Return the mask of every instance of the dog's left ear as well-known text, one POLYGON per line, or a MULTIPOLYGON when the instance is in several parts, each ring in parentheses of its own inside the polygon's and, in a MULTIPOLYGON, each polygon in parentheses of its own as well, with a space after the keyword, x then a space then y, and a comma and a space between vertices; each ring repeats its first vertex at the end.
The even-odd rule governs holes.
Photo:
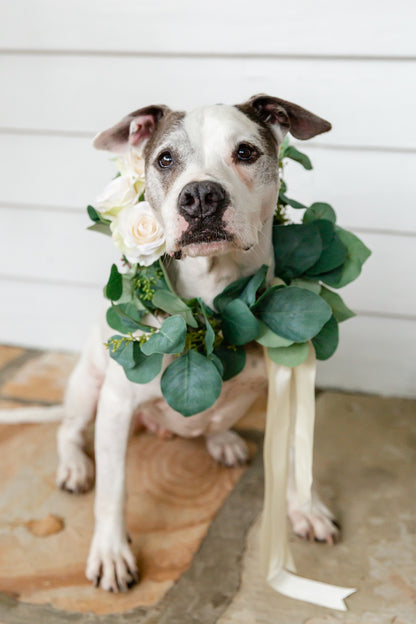
POLYGON ((125 117, 115 125, 108 129, 99 133, 93 140, 93 146, 97 149, 110 151, 119 153, 123 152, 131 145, 141 148, 155 130, 160 121, 170 110, 167 106, 161 105, 152 105, 140 109, 131 113, 125 117))
POLYGON ((295 138, 304 140, 311 138, 317 135, 331 130, 331 125, 328 121, 293 103, 271 96, 260 94, 249 99, 249 101, 241 107, 246 113, 247 107, 250 107, 257 117, 267 124, 280 127, 283 136, 289 131, 295 138))

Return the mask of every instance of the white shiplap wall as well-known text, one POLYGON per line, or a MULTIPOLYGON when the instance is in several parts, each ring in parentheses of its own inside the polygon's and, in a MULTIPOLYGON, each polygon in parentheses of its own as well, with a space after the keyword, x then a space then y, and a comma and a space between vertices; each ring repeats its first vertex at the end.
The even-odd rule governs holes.
POLYGON ((292 195, 305 202, 328 201, 335 206, 341 224, 354 230, 374 250, 361 279, 343 291, 347 301, 360 315, 341 326, 341 345, 335 357, 319 367, 320 385, 416 397, 416 299, 413 274, 416 262, 416 123, 416 40, 414 36, 416 5, 412 0, 334 2, 330 0, 300 0, 291 4, 269 0, 255 5, 241 0, 211 0, 208 10, 191 1, 100 0, 3 0, 0 4, 0 172, 0 288, 0 342, 78 350, 102 305, 100 292, 115 254, 105 238, 84 231, 87 224, 84 209, 114 173, 106 155, 90 149, 91 137, 134 108, 162 102, 181 109, 214 102, 236 103, 260 91, 292 100, 332 121, 334 131, 302 146, 313 160, 314 172, 305 172, 296 164, 288 166, 287 177, 292 195))

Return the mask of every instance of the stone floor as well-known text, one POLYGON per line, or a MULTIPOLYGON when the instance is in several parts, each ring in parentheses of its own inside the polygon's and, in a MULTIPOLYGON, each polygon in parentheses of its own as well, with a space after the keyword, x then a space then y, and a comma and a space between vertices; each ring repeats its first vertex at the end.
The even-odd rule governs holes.
MULTIPOLYGON (((128 456, 129 493, 128 521, 135 551, 140 554, 143 582, 128 594, 115 596, 93 589, 84 578, 83 569, 92 527, 92 493, 76 498, 56 490, 54 485, 56 424, 0 426, 0 611, 0 624, 83 622, 167 624, 292 624, 410 624, 416 622, 416 495, 414 476, 416 441, 416 401, 321 391, 317 403, 316 452, 316 478, 323 496, 338 516, 343 528, 343 541, 333 548, 307 543, 291 535, 290 542, 300 575, 359 589, 348 601, 349 611, 344 614, 284 598, 266 587, 259 571, 257 554, 258 520, 262 499, 261 432, 264 425, 264 398, 238 426, 249 437, 253 459, 247 470, 219 468, 208 456, 201 440, 162 440, 143 432, 132 439, 128 456)), ((75 361, 75 355, 36 351, 0 346, 0 409, 32 405, 45 406, 60 402, 68 375, 75 361)))

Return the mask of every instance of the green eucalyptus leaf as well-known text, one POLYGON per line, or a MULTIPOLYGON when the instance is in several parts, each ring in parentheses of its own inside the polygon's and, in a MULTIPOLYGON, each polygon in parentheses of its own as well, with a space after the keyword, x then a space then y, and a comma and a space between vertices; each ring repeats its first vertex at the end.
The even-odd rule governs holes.
POLYGON ((326 272, 331 271, 342 265, 345 261, 347 256, 347 251, 345 246, 335 232, 334 235, 330 243, 324 247, 321 255, 319 259, 305 274, 309 276, 318 276, 326 272))
POLYGON ((355 316, 355 313, 347 307, 340 296, 336 293, 328 289, 323 285, 321 291, 321 296, 330 306, 332 310, 333 315, 338 323, 342 322, 351 318, 355 316))
POLYGON ((165 369, 161 379, 161 389, 164 397, 170 407, 185 416, 190 416, 204 411, 213 405, 219 396, 222 388, 222 379, 214 363, 203 355, 195 351, 191 350, 177 358, 165 369))
POLYGON ((98 223, 101 219, 100 215, 93 206, 89 205, 87 207, 87 212, 90 219, 94 222, 98 223))
POLYGON ((279 200, 278 198, 279 203, 285 205, 289 205, 294 208, 297 209, 305 209, 308 207, 307 206, 297 201, 286 196, 282 190, 279 193, 279 200))
POLYGON ((111 268, 110 275, 109 279, 105 287, 104 292, 105 297, 113 301, 117 301, 121 297, 123 289, 123 285, 122 276, 119 272, 117 267, 114 263, 111 268))
POLYGON ((319 295, 321 291, 321 286, 318 282, 311 279, 303 278, 296 278, 291 281, 290 285, 309 290, 319 295))
POLYGON ((267 352, 271 360, 277 364, 289 367, 295 367, 303 363, 307 358, 309 351, 309 345, 308 341, 303 343, 296 343, 286 347, 272 348, 268 348, 267 352))
POLYGON ((294 343, 293 341, 282 337, 278 335, 274 332, 263 322, 259 321, 260 328, 260 332, 255 341, 264 346, 273 348, 286 347, 294 343))
POLYGON ((146 355, 150 355, 156 353, 169 354, 182 352, 185 347, 186 330, 186 324, 184 319, 179 315, 173 315, 164 320, 159 330, 151 335, 141 348, 142 352, 146 355))
POLYGON ((206 329, 204 340, 207 355, 209 356, 212 354, 215 340, 215 333, 209 321, 206 310, 210 308, 203 303, 202 299, 198 298, 198 302, 205 321, 206 329))
POLYGON ((209 356, 209 360, 213 362, 217 369, 221 377, 223 378, 224 372, 224 366, 221 360, 215 353, 211 353, 209 356))
POLYGON ((253 276, 247 276, 234 281, 228 285, 220 294, 216 296, 213 302, 216 309, 220 312, 231 302, 240 296, 243 291, 253 276))
POLYGON ((87 230, 98 232, 104 234, 108 236, 112 236, 111 230, 110 229, 109 224, 101 222, 97 222, 92 225, 87 227, 87 230))
POLYGON ((157 353, 147 356, 140 351, 135 357, 136 363, 133 368, 124 368, 126 376, 132 382, 143 384, 150 382, 159 374, 162 368, 163 356, 162 354, 157 353))
POLYGON ((372 253, 361 240, 353 234, 337 226, 336 231, 338 236, 346 249, 346 260, 340 267, 328 272, 322 273, 316 277, 329 286, 335 288, 341 288, 353 281, 360 275, 363 264, 372 253))
POLYGON ((323 248, 319 225, 315 222, 305 225, 301 224, 279 225, 273 227, 273 240, 275 263, 275 275, 282 278, 287 281, 302 275, 312 266, 316 263, 320 256, 323 248))
POLYGON ((255 303, 256 299, 256 295, 257 291, 265 285, 266 277, 268 269, 268 265, 262 265, 257 271, 250 279, 239 296, 249 307, 255 303))
POLYGON ((311 205, 305 212, 303 216, 303 223, 306 224, 316 220, 321 219, 327 220, 335 224, 336 220, 336 214, 333 208, 329 204, 321 202, 316 202, 311 205))
POLYGON ((245 303, 240 299, 236 299, 228 304, 222 311, 222 331, 225 339, 231 344, 242 345, 256 339, 260 330, 258 321, 245 303))
POLYGON ((133 340, 127 339, 124 336, 116 335, 109 340, 109 353, 110 357, 119 363, 124 369, 132 368, 136 365, 139 357, 140 350, 140 346, 138 342, 133 340), (117 347, 113 341, 119 341, 120 343, 117 347))
POLYGON ((152 301, 154 306, 161 309, 166 312, 173 315, 178 314, 183 317, 186 323, 193 328, 197 328, 198 326, 197 322, 193 315, 191 310, 181 298, 167 290, 161 289, 155 292, 152 301))
POLYGON ((310 339, 318 333, 329 319, 332 313, 330 307, 321 297, 306 289, 290 286, 285 288, 270 289, 255 307, 256 315, 273 331, 280 336, 296 342, 304 342, 310 339))
POLYGON ((281 158, 288 158, 299 163, 307 170, 311 170, 313 167, 309 157, 305 154, 299 151, 296 147, 290 145, 285 148, 281 158))
POLYGON ((121 304, 113 305, 107 310, 106 319, 109 326, 117 331, 127 334, 134 332, 138 330, 149 331, 149 327, 142 323, 141 320, 145 314, 145 310, 138 310, 135 304, 131 303, 121 304))
POLYGON ((246 353, 243 346, 228 346, 224 343, 222 343, 214 349, 214 354, 221 360, 224 369, 222 375, 224 382, 232 378, 238 374, 244 369, 246 362, 246 353))
POLYGON ((331 317, 316 336, 311 340, 315 349, 317 359, 325 360, 332 356, 338 346, 339 336, 338 324, 334 316, 331 317))

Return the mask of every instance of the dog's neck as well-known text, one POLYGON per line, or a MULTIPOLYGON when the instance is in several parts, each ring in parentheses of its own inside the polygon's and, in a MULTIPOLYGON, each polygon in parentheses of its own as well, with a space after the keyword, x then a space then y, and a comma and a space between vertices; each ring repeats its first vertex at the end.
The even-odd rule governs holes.
POLYGON ((213 299, 228 285, 240 277, 251 275, 264 264, 269 266, 269 280, 273 274, 274 264, 272 241, 272 232, 273 216, 264 225, 259 235, 259 242, 248 251, 234 250, 224 255, 203 257, 186 257, 181 260, 175 260, 168 269, 174 288, 180 296, 186 298, 201 297, 206 304, 212 306, 213 299))

